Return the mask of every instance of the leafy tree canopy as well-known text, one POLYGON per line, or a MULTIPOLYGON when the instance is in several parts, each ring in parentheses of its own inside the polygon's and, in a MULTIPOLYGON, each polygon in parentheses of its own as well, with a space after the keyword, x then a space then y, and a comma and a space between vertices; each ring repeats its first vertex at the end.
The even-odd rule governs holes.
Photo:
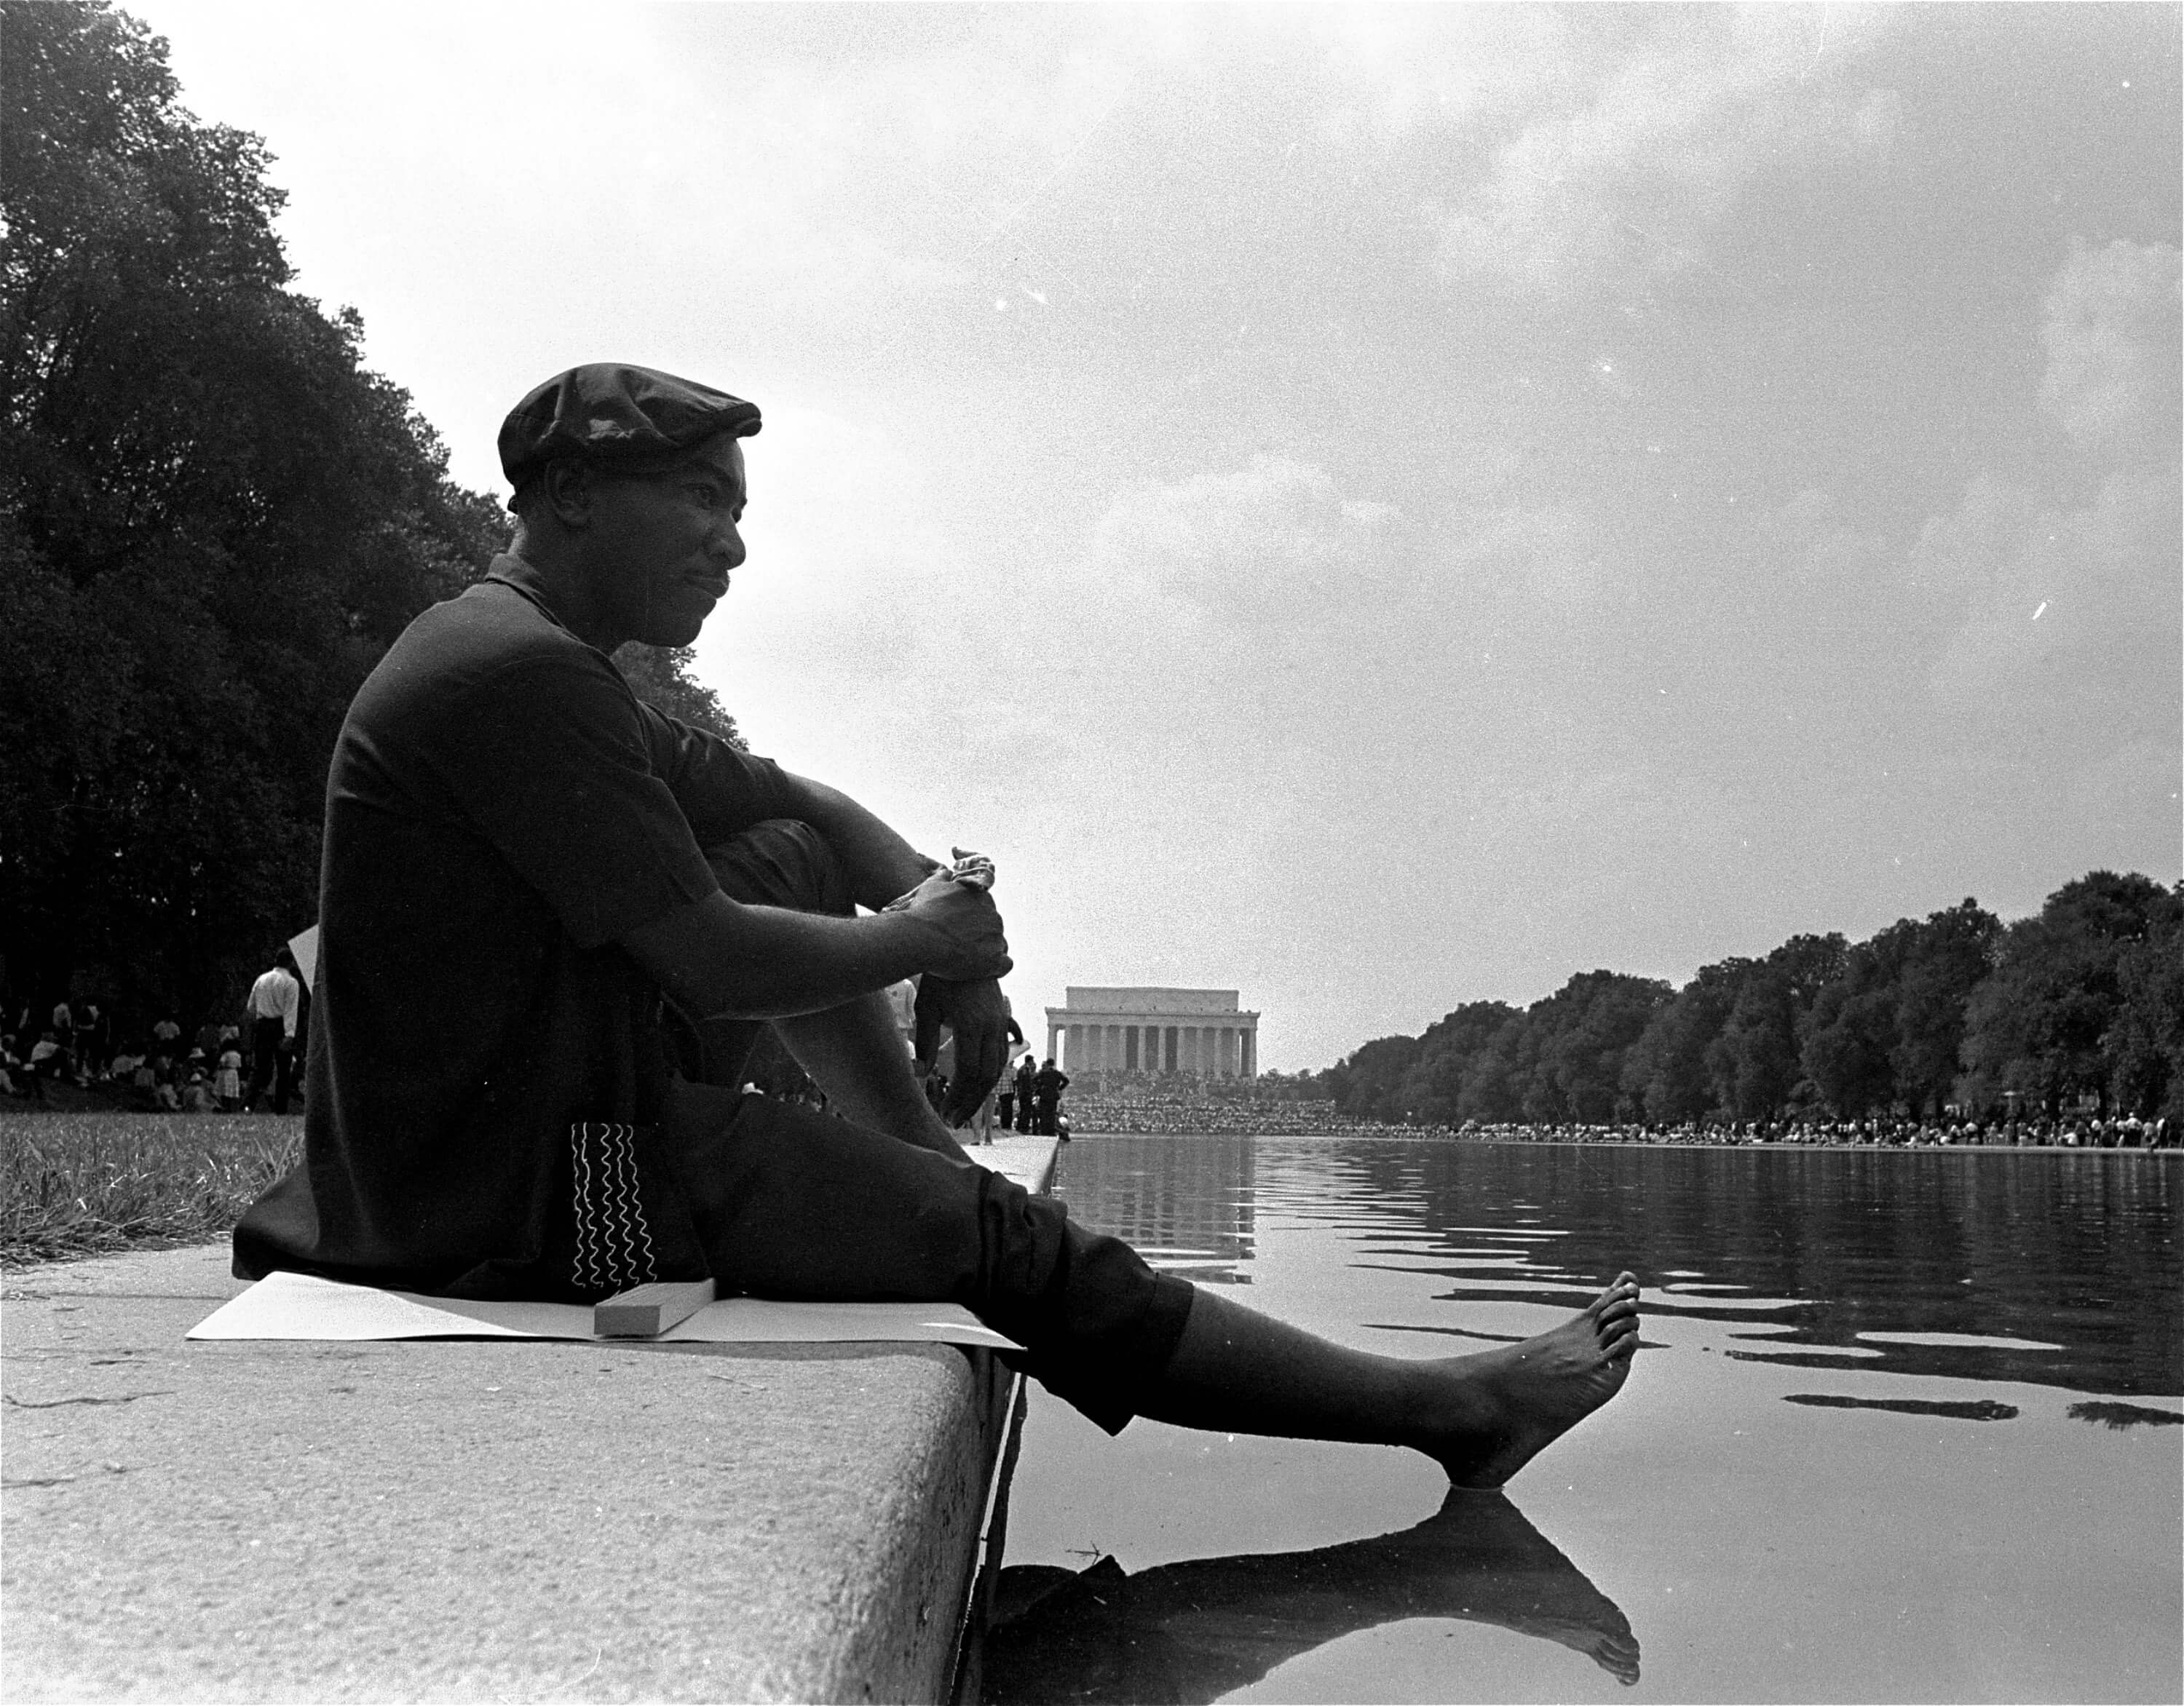
MULTIPOLYGON (((477 575, 508 535, 499 505, 449 481, 443 446, 400 388, 361 365, 361 320, 296 292, 274 221, 283 203, 259 139, 186 111, 161 39, 103 3, 0 1, 0 210, 8 236, 0 259, 0 984, 16 1009, 71 993, 115 1003, 140 1026, 163 1011, 191 1019, 231 1006, 276 944, 314 918, 325 770, 343 714, 365 673, 413 616, 477 575)), ((631 660, 645 692, 687 720, 732 731, 733 724, 672 656, 631 660)))
POLYGON ((2116 1110, 2184 1118, 2184 883, 2166 890, 2142 876, 2096 871, 2056 891, 2036 916, 2007 926, 1971 898, 1919 920, 1904 919, 1854 945, 1838 934, 1794 936, 1761 959, 1734 959, 1704 967, 1682 988, 1604 970, 1582 974, 1526 1009, 1476 1001, 1453 1010, 1418 1037, 1384 1036, 1317 1077, 1342 1111, 1362 1118, 1440 1123, 1769 1120, 1798 1113, 1932 1114, 1955 1103, 1995 1113, 2015 1091, 2027 1109, 2053 1114, 2081 1094, 2116 1110))

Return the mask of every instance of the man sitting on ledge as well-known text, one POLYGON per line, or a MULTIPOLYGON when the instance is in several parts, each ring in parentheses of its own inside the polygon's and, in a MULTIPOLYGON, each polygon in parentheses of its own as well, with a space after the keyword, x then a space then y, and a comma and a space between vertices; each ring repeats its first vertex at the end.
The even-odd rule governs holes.
POLYGON ((674 721, 638 700, 610 659, 621 644, 688 645, 744 560, 744 439, 760 430, 759 409, 722 392, 640 368, 578 367, 533 390, 506 420, 498 442, 519 526, 486 579, 413 621, 357 693, 330 766, 304 1163, 250 1209, 234 1236, 238 1277, 285 1269, 443 1296, 591 1301, 648 1281, 715 1278, 722 1292, 791 1299, 953 1300, 1027 1348, 1024 1369, 1112 1431, 1138 1414, 1210 1430, 1399 1443, 1435 1457, 1458 1486, 1493 1486, 1621 1387, 1637 1342, 1637 1286, 1624 1273, 1583 1312, 1540 1337, 1468 1357, 1407 1361, 1340 1348, 1150 1269, 1128 1245, 1071 1223, 1063 1207, 968 1160, 919 1088, 881 992, 911 975, 957 1040, 952 1116, 976 1109, 1005 1063, 1006 944, 983 865, 942 866, 845 795, 674 721), (737 1093, 744 1056, 770 1022, 844 1119, 737 1093))

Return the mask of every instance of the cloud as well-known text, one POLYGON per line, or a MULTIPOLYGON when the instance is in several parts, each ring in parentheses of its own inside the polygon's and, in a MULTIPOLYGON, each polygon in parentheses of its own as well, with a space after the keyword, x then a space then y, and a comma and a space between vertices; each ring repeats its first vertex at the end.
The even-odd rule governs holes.
POLYGON ((1561 615, 1593 603, 1607 584, 1608 562, 1592 515, 1580 504, 1558 503, 1537 506, 1502 506, 1468 511, 1451 520, 1442 563, 1449 573, 1444 585, 1460 599, 1518 595, 1546 614, 1561 615))
POLYGON ((2081 451, 2090 455, 2131 460, 2166 450, 2176 439, 2179 415, 2179 249, 2169 244, 2137 244, 2120 239, 2098 248, 2077 240, 2047 295, 2041 337, 2048 358, 2039 392, 2041 403, 2081 451))
POLYGON ((1910 558, 1914 579, 1941 598, 1954 592, 1966 614, 1935 661, 1929 681, 1936 704, 2003 741, 2021 735, 2080 747, 2089 757, 2150 725, 2174 725, 2179 626, 2179 505, 2175 468, 2111 474, 2087 505, 2061 507, 1985 475, 1972 481, 1957 511, 1927 523, 1910 558))
POLYGON ((889 754, 923 740, 957 671, 953 663, 956 629, 941 618, 969 593, 932 470, 916 445, 829 409, 769 403, 764 431, 750 446, 751 500, 743 530, 750 557, 695 647, 701 675, 721 692, 756 747, 805 773, 834 778, 884 775, 889 754))
POLYGON ((1525 6, 1338 6, 1253 8, 1241 14, 1261 28, 1303 36, 1311 55, 1346 79, 1348 97, 1322 107, 1322 123, 1334 135, 1369 126, 1384 141, 1427 129, 1509 120, 1568 91, 1579 74, 1579 52, 1567 19, 1557 8, 1525 6))
POLYGON ((1262 453, 1236 474, 1201 475, 1175 484, 1145 483, 1122 494, 1096 526, 1094 555, 1104 570, 1134 570, 1166 594, 1183 597, 1221 617, 1253 625, 1329 615, 1361 597, 1384 598, 1397 588, 1402 563, 1395 547, 1399 513, 1388 504, 1345 499, 1323 469, 1262 453))
POLYGON ((1769 8, 1638 12, 1652 36, 1633 49, 1600 55, 1575 100, 1552 86, 1496 156, 1488 177, 1457 200, 1441 228, 1440 263, 1453 275, 1485 275, 1557 297, 1604 286, 1633 292, 1651 281, 1705 267, 1708 237, 1763 175, 1788 169, 1824 151, 1852 160, 1884 160, 1901 125, 1901 103, 1891 91, 1856 87, 1849 74, 1859 57, 1891 25, 1887 14, 1852 8, 1769 8))

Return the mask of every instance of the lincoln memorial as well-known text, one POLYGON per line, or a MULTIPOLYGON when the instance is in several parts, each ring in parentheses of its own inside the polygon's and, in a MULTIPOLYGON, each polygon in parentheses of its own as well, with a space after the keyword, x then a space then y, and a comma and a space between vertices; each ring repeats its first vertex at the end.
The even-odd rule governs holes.
POLYGON ((1126 1071, 1181 1074, 1203 1078, 1256 1077, 1257 1011, 1239 1011, 1239 991, 1151 987, 1084 987, 1067 986, 1063 1007, 1047 1007, 1048 1053, 1067 1072, 1126 1071))

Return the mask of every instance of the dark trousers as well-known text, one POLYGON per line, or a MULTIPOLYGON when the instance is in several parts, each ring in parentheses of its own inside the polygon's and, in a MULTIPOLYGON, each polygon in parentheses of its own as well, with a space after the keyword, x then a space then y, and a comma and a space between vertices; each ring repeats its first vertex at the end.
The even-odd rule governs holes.
MULTIPOLYGON (((823 1114, 738 1092, 744 1059, 760 1026, 707 1026, 701 1084, 672 1081, 662 1118, 669 1164, 691 1210, 710 1273, 723 1292, 788 1299, 953 1301, 1028 1348, 1014 1362, 1111 1432, 1124 1425, 1178 1342, 1194 1295, 1189 1282, 1156 1272, 1127 1244, 1073 1223, 1058 1198, 1029 1192, 997 1172, 823 1114)), ((739 902, 844 914, 851 909, 845 881, 825 841, 801 822, 771 821, 707 852, 723 890, 739 902)))
POLYGON ((1027 1348, 1007 1359, 1112 1433, 1127 1424, 1162 1371, 1185 1325, 1194 1291, 1174 1275, 1155 1273, 1128 1244, 1072 1222, 1059 1200, 1028 1192, 1000 1173, 816 1111, 712 1086, 691 1086, 676 1080, 662 1120, 670 1166, 692 1211, 710 1272, 722 1292, 794 1300, 952 1301, 1027 1348))
POLYGON ((244 1108, 254 1111, 262 1095, 271 1086, 276 1114, 286 1114, 293 1088, 295 1053, 292 1049, 283 1052, 281 1046, 285 1035, 285 1023, 281 1018, 254 1018, 251 1030, 252 1074, 244 1108))

